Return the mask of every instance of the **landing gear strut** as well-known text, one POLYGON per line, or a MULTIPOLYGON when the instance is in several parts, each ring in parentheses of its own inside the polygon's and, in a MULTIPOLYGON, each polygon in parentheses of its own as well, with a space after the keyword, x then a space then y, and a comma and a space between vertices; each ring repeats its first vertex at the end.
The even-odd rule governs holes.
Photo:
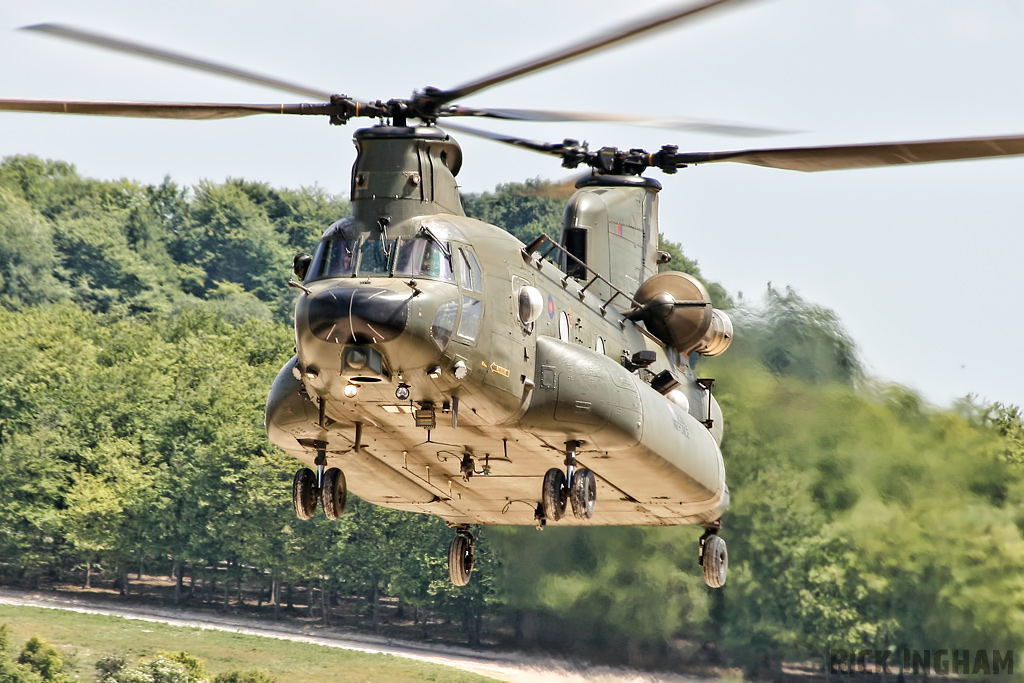
POLYGON ((726 543, 718 534, 721 527, 721 522, 717 520, 712 524, 705 526, 705 530, 699 541, 698 564, 702 565, 705 582, 710 588, 720 588, 726 584, 728 570, 728 559, 726 543))
POLYGON ((596 501, 596 476, 587 468, 576 469, 576 449, 581 445, 579 441, 566 441, 565 473, 556 468, 549 469, 544 476, 542 491, 542 506, 544 518, 549 521, 558 521, 565 515, 566 503, 570 502, 574 516, 580 519, 589 519, 593 517, 596 501))
POLYGON ((464 586, 469 583, 475 563, 475 540, 467 525, 455 526, 456 535, 450 544, 448 561, 449 575, 451 582, 456 586, 464 586))
POLYGON ((314 516, 318 502, 322 505, 326 517, 331 520, 338 520, 344 512, 347 504, 347 488, 345 476, 339 468, 326 469, 326 451, 319 448, 315 462, 317 469, 315 473, 306 467, 297 471, 293 480, 293 505, 296 516, 307 521, 314 516))

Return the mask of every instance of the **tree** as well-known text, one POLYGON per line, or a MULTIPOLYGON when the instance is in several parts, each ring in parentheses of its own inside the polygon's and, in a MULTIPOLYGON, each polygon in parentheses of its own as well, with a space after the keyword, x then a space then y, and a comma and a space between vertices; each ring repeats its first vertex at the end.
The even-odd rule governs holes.
POLYGON ((562 213, 564 209, 565 197, 558 196, 564 192, 550 182, 533 179, 522 183, 511 183, 499 185, 494 192, 463 195, 463 204, 467 215, 503 228, 526 244, 544 232, 557 240, 561 232, 562 213))
POLYGON ((61 300, 67 296, 67 290, 55 276, 59 266, 51 227, 43 216, 36 211, 22 198, 9 189, 0 186, 0 305, 16 311, 30 305, 61 300))
POLYGON ((734 321, 737 332, 730 355, 753 356, 775 375, 798 377, 812 383, 835 382, 852 385, 863 377, 864 373, 855 346, 833 311, 806 301, 791 289, 781 292, 769 286, 760 307, 742 307, 734 310, 734 321))
POLYGON ((38 674, 41 680, 48 683, 67 683, 69 680, 66 663, 58 651, 34 634, 27 642, 18 657, 17 663, 38 674))

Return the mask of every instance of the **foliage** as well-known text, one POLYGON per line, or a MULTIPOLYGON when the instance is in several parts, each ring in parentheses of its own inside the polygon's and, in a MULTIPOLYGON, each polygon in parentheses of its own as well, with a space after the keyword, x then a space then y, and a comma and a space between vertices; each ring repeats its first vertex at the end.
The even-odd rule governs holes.
POLYGON ((466 214, 485 222, 500 226, 527 244, 540 235, 545 234, 555 238, 561 233, 562 214, 566 198, 551 195, 559 194, 551 183, 536 178, 522 183, 511 183, 499 185, 494 192, 463 195, 463 203, 466 214))
POLYGON ((258 670, 250 670, 245 672, 233 671, 215 676, 212 683, 276 683, 277 679, 266 674, 258 670))
MULTIPOLYGON (((737 339, 727 355, 700 361, 701 376, 711 376, 728 422, 724 447, 732 498, 725 531, 732 563, 729 584, 721 593, 706 590, 694 562, 698 528, 550 528, 545 531, 495 528, 478 533, 477 571, 470 586, 456 590, 447 580, 445 562, 450 530, 436 518, 400 513, 354 500, 341 522, 296 522, 287 495, 295 463, 266 442, 262 421, 265 390, 293 350, 292 330, 283 321, 292 295, 283 286, 293 250, 310 248, 320 230, 347 210, 343 202, 318 190, 279 190, 241 179, 184 190, 166 179, 160 186, 82 179, 68 164, 14 156, 0 166, 0 454, 0 576, 30 585, 81 577, 82 568, 100 567, 104 578, 130 594, 129 568, 154 567, 179 579, 177 597, 232 607, 247 586, 252 591, 304 588, 309 612, 328 622, 338 599, 357 599, 369 624, 380 629, 384 599, 460 625, 468 642, 479 642, 487 625, 508 626, 525 643, 564 643, 625 660, 639 651, 663 651, 681 638, 719 643, 736 663, 777 670, 782 659, 818 657, 829 647, 1018 647, 1024 640, 1024 590, 1018 576, 1024 557, 1024 429, 1018 407, 965 400, 949 411, 930 406, 911 391, 867 378, 853 343, 832 311, 770 287, 761 305, 733 308, 737 339)), ((556 235, 561 219, 561 187, 530 180, 465 199, 469 213, 507 228, 525 242, 541 231, 556 235)), ((60 654, 34 640, 16 660, 0 627, 0 681, 64 680, 60 654)), ((116 657, 106 659, 100 673, 109 681, 199 680, 204 674, 182 656, 163 655, 134 666, 116 657)), ((704 277, 678 244, 661 238, 672 268, 704 277)), ((262 674, 234 672, 216 680, 258 682, 262 674)), ((708 286, 716 306, 732 306, 724 288, 708 286)))
POLYGON ((15 661, 9 652, 10 640, 10 627, 5 623, 0 622, 0 683, 67 683, 70 679, 68 673, 69 667, 63 656, 54 648, 35 634, 25 644, 15 661))
POLYGON ((753 357, 776 375, 797 377, 813 384, 836 382, 851 386, 865 375, 854 344, 833 311, 806 301, 791 289, 781 292, 768 285, 761 307, 744 306, 735 309, 732 315, 736 329, 735 342, 729 354, 753 357))
POLYGON ((174 653, 161 653, 132 667, 126 667, 124 659, 106 659, 98 662, 97 667, 101 674, 100 683, 209 683, 203 662, 187 652, 176 652, 174 653))

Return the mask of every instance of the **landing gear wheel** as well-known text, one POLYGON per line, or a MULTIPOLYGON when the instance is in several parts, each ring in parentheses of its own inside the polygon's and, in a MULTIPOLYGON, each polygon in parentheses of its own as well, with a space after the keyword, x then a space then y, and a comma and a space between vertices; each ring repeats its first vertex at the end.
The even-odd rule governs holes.
POLYGON ((703 542, 702 557, 702 564, 705 581, 710 588, 720 588, 726 584, 728 569, 728 558, 725 540, 716 535, 711 535, 703 542))
POLYGON ((293 482, 293 505, 296 516, 301 519, 307 520, 313 517, 316 510, 319 491, 316 482, 316 474, 308 468, 302 468, 296 472, 293 482))
POLYGON ((460 533, 453 538, 449 550, 448 564, 450 580, 456 586, 464 586, 468 584, 471 578, 475 560, 474 553, 474 543, 472 535, 460 533))
POLYGON ((347 502, 347 489, 345 476, 340 468, 330 468, 324 473, 320 493, 321 503, 326 517, 330 520, 339 520, 345 511, 347 502))
POLYGON ((565 475, 561 470, 553 468, 547 471, 544 477, 542 495, 542 504, 545 518, 550 521, 559 521, 564 515, 566 510, 567 494, 566 479, 565 475))
POLYGON ((580 519, 589 519, 593 517, 596 501, 596 478, 593 472, 586 468, 582 468, 574 472, 569 492, 569 497, 574 516, 580 519))

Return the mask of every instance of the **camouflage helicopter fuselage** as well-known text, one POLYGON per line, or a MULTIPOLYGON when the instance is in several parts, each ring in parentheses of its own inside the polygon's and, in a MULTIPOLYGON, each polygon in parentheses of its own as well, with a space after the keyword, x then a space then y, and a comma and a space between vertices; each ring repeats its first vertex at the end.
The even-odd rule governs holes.
POLYGON ((437 515, 456 527, 472 524, 532 525, 544 521, 540 500, 544 472, 562 464, 568 450, 596 475, 598 510, 590 520, 569 515, 559 523, 610 525, 709 524, 720 518, 730 502, 721 454, 722 418, 708 387, 698 382, 685 353, 661 341, 627 315, 637 307, 630 298, 636 286, 657 273, 657 181, 633 177, 599 177, 582 185, 566 209, 566 230, 589 231, 591 263, 603 263, 613 271, 593 280, 589 271, 557 251, 553 262, 534 244, 528 248, 504 229, 464 216, 454 177, 462 160, 458 145, 437 127, 377 128, 359 130, 352 188, 353 215, 332 225, 324 234, 305 275, 295 310, 296 355, 279 373, 268 398, 267 427, 271 441, 309 465, 322 453, 328 466, 343 469, 349 489, 367 501, 392 508, 437 515))

